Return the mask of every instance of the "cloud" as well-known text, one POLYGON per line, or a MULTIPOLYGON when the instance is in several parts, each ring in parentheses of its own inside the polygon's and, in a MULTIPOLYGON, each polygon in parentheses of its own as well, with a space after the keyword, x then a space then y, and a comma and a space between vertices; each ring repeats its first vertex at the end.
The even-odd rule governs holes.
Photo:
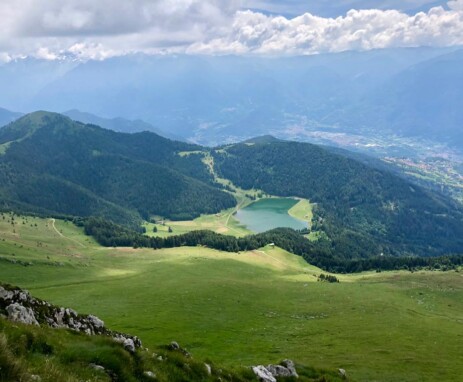
POLYGON ((187 49, 191 53, 215 54, 219 53, 278 54, 310 54, 326 52, 337 52, 349 50, 365 50, 398 47, 437 46, 449 46, 463 44, 463 0, 449 3, 450 10, 446 10, 442 7, 434 7, 426 13, 420 12, 411 16, 395 10, 350 10, 344 17, 330 18, 322 18, 309 13, 290 19, 283 17, 268 16, 250 11, 237 12, 228 35, 193 44, 187 49))
POLYGON ((60 57, 71 52, 70 48, 77 46, 87 51, 99 46, 108 53, 115 54, 170 48, 174 48, 179 45, 187 45, 214 35, 223 34, 223 25, 230 25, 241 2, 237 0, 223 2, 219 0, 47 0, 1 0, 0 5, 0 52, 13 56, 24 55, 36 55, 45 48, 60 57))
MULTIPOLYGON (((295 17, 273 16, 241 8, 247 1, 194 0, 1 0, 0 8, 0 61, 8 61, 16 57, 31 56, 52 60, 71 56, 81 60, 101 59, 124 54, 141 52, 151 54, 157 53, 226 54, 294 55, 351 50, 364 50, 396 47, 463 45, 463 0, 450 1, 447 9, 441 6, 411 15, 398 10, 350 10, 342 16, 334 18, 317 16, 308 12, 295 17)), ((345 1, 354 4, 359 2, 345 1)))

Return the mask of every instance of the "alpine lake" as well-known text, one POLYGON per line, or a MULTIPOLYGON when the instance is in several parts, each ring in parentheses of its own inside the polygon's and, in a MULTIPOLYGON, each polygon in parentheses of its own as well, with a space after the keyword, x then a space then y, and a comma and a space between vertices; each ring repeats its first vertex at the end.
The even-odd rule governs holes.
POLYGON ((250 230, 257 233, 263 232, 280 227, 285 227, 299 230, 307 228, 307 222, 295 218, 289 215, 288 211, 295 205, 298 203, 298 200, 290 198, 266 198, 255 202, 237 211, 235 217, 239 222, 250 230))

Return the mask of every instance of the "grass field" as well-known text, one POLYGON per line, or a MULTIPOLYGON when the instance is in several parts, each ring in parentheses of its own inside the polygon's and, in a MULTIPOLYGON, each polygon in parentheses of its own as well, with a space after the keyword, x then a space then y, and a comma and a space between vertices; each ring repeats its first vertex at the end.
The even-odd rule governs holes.
POLYGON ((291 208, 288 212, 289 214, 295 218, 308 222, 309 226, 309 228, 313 217, 313 215, 312 204, 306 199, 300 199, 298 203, 291 208))
POLYGON ((154 236, 163 237, 181 234, 196 230, 210 230, 218 233, 240 237, 253 233, 237 222, 233 215, 240 206, 240 205, 234 208, 225 210, 213 215, 202 215, 201 217, 188 221, 166 221, 162 224, 145 223, 144 226, 146 228, 148 236, 154 236), (156 227, 157 231, 153 232, 153 227, 156 227), (169 227, 171 228, 172 232, 169 232, 169 227))
POLYGON ((73 307, 80 312, 97 314, 111 328, 140 336, 148 348, 176 340, 199 358, 208 358, 220 364, 233 366, 275 362, 288 357, 301 364, 331 370, 343 367, 354 381, 458 381, 463 373, 463 272, 392 272, 339 275, 340 283, 332 284, 316 282, 320 270, 305 263, 302 259, 277 248, 269 248, 238 254, 225 253, 200 247, 157 250, 124 248, 102 248, 69 222, 17 217, 13 226, 9 215, 0 216, 0 280, 27 288, 35 295, 60 305, 73 307))

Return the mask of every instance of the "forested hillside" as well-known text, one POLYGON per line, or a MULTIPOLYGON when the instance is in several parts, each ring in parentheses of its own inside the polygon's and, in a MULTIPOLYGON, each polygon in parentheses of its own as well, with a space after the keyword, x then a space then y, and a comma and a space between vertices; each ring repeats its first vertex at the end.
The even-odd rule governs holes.
POLYGON ((152 214, 178 219, 192 218, 202 213, 213 213, 234 205, 236 200, 232 196, 211 186, 213 180, 198 156, 183 158, 176 154, 184 150, 195 150, 196 146, 168 140, 151 133, 125 134, 117 133, 94 126, 78 123, 58 114, 38 112, 24 117, 0 130, 0 144, 5 153, 0 157, 0 193, 4 206, 15 206, 27 211, 45 210, 55 213, 81 216, 100 215, 122 223, 132 222, 140 217, 147 218, 152 214))
MULTIPOLYGON (((0 208, 24 212, 84 217, 99 216, 118 223, 139 227, 140 220, 158 216, 181 220, 193 219, 201 214, 212 214, 237 205, 233 193, 225 192, 202 160, 204 155, 180 155, 185 152, 209 151, 201 146, 168 140, 152 133, 124 134, 77 122, 58 114, 36 111, 0 129, 0 208)), ((376 168, 341 152, 310 144, 282 141, 266 136, 238 144, 211 150, 216 175, 229 180, 244 189, 259 189, 270 195, 308 198, 314 205, 313 231, 323 232, 309 251, 330 259, 368 258, 382 255, 412 255, 429 256, 463 252, 463 210, 458 204, 439 194, 412 184, 383 168, 376 168)))
POLYGON ((312 203, 316 203, 316 217, 312 229, 324 231, 331 240, 318 244, 333 251, 342 258, 365 257, 384 254, 406 254, 433 255, 463 251, 463 212, 460 206, 438 194, 418 187, 388 172, 372 168, 360 162, 311 144, 279 141, 270 143, 238 144, 214 151, 216 167, 220 174, 243 188, 258 188, 272 195, 301 197, 310 199, 312 203))

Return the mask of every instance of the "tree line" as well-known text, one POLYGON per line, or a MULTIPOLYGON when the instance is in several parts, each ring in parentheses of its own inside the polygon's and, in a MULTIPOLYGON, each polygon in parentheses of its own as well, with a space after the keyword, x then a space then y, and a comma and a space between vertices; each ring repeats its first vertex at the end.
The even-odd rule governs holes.
POLYGON ((159 237, 148 237, 139 232, 131 230, 100 218, 91 217, 87 219, 81 219, 75 223, 83 226, 86 234, 94 237, 98 243, 106 247, 127 246, 138 248, 151 248, 156 249, 186 246, 202 246, 228 252, 236 252, 254 250, 272 244, 302 257, 309 263, 321 268, 325 271, 333 273, 353 273, 374 270, 378 271, 399 270, 439 269, 443 270, 456 269, 463 264, 463 255, 453 255, 433 257, 415 257, 409 256, 401 257, 386 255, 367 258, 343 258, 337 255, 329 248, 324 249, 306 239, 301 232, 286 228, 278 228, 262 233, 238 238, 205 230, 194 231, 183 234, 163 238, 159 237))

